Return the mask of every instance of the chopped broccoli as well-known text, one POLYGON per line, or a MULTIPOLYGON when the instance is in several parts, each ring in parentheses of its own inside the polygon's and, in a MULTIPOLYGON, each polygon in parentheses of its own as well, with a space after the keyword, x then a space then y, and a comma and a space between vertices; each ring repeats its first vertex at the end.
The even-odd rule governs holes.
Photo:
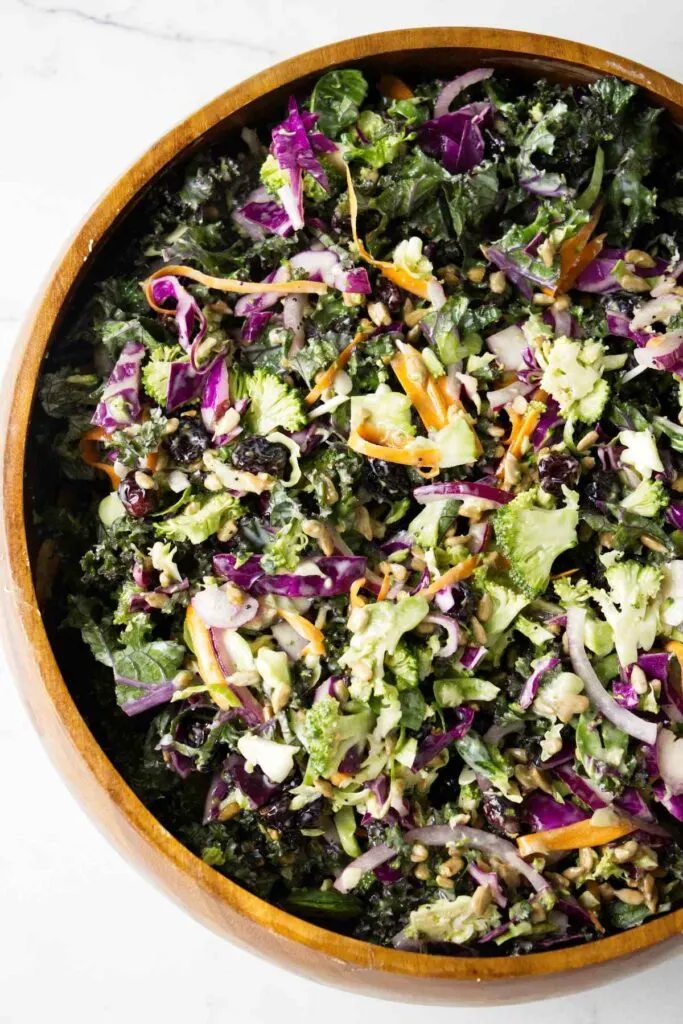
POLYGON ((246 379, 246 392, 251 402, 245 416, 245 424, 251 432, 264 436, 279 428, 289 431, 296 431, 306 423, 306 416, 300 395, 292 388, 274 374, 262 368, 257 368, 253 374, 246 379))
POLYGON ((150 359, 142 368, 142 384, 145 391, 155 402, 162 406, 166 405, 167 400, 169 376, 171 363, 183 359, 184 354, 180 346, 160 346, 152 351, 150 359))
POLYGON ((484 571, 478 570, 475 576, 478 584, 491 599, 492 603, 492 611, 486 623, 487 636, 490 643, 494 642, 511 625, 518 615, 529 603, 530 599, 525 593, 521 593, 512 586, 510 580, 506 577, 491 576, 484 571))
POLYGON ((626 430, 621 431, 618 440, 626 449, 620 456, 621 463, 632 467, 640 474, 643 479, 649 479, 654 472, 663 472, 664 468, 658 452, 654 436, 651 430, 645 429, 640 431, 626 430))
POLYGON ((441 469, 451 468, 463 465, 473 465, 481 455, 481 444, 467 416, 463 411, 459 411, 452 417, 447 425, 433 434, 433 441, 441 453, 440 464, 441 469))
MULTIPOLYGON (((543 343, 537 351, 539 360, 545 369, 541 384, 542 388, 557 401, 565 418, 572 418, 589 423, 594 423, 600 418, 610 394, 609 384, 601 378, 605 369, 615 368, 614 357, 605 355, 605 349, 601 342, 590 339, 578 342, 564 337, 543 343)), ((624 353, 622 364, 627 357, 624 353)))
POLYGON ((281 188, 290 184, 290 179, 289 172, 280 168, 276 158, 270 153, 261 166, 259 173, 260 179, 267 192, 274 197, 278 199, 278 193, 281 188))
POLYGON ((500 914, 496 907, 495 903, 491 902, 483 914, 475 913, 472 896, 461 895, 452 900, 440 899, 433 903, 423 904, 411 912, 409 923, 405 931, 406 937, 431 942, 445 942, 463 945, 475 938, 483 936, 500 924, 500 914))
POLYGON ((583 767, 590 780, 602 789, 610 793, 620 793, 636 767, 635 757, 628 752, 629 736, 590 708, 580 715, 576 729, 576 757, 583 767))
POLYGON ((407 395, 392 391, 387 385, 380 385, 375 393, 351 397, 351 430, 357 430, 365 425, 371 428, 373 437, 381 444, 401 447, 416 432, 411 420, 412 403, 407 395))
POLYGON ((158 535, 173 541, 188 541, 194 544, 200 544, 218 531, 229 521, 238 518, 243 512, 242 505, 232 496, 225 493, 219 493, 210 498, 194 511, 190 504, 182 514, 156 524, 156 531, 158 535))
POLYGON ((337 770, 346 753, 354 746, 365 743, 373 725, 373 715, 369 708, 347 715, 340 713, 339 703, 332 697, 326 696, 315 703, 306 713, 303 741, 309 755, 306 778, 310 780, 319 776, 328 777, 337 770))
POLYGON ((494 517, 494 524, 497 540, 511 565, 510 574, 514 582, 532 598, 541 594, 547 586, 553 563, 559 555, 577 544, 578 509, 569 505, 561 509, 546 509, 536 505, 537 495, 533 489, 519 495, 512 501, 498 510, 494 517))
POLYGON ((350 689, 353 697, 366 700, 372 692, 372 683, 383 679, 384 656, 394 652, 403 634, 415 628, 429 612, 429 605, 426 599, 419 596, 413 596, 396 603, 387 601, 365 606, 362 628, 356 629, 347 648, 339 659, 339 664, 351 668, 352 679, 350 689))
POLYGON ((658 480, 643 480, 621 503, 621 507, 640 516, 651 518, 658 516, 668 505, 669 499, 663 484, 658 480))
POLYGON ((429 259, 423 255, 423 244, 421 239, 415 235, 410 238, 402 240, 395 249, 393 256, 393 262, 396 267, 404 270, 415 277, 429 279, 432 274, 432 265, 429 259))
POLYGON ((399 691, 417 686, 420 680, 418 657, 402 640, 393 653, 387 655, 386 663, 394 675, 396 685, 399 691))
POLYGON ((653 565, 642 565, 635 561, 609 562, 605 574, 610 591, 608 595, 603 589, 595 591, 594 596, 605 618, 612 628, 617 652, 622 665, 628 665, 637 661, 638 647, 650 650, 657 634, 658 624, 659 598, 663 575, 661 568, 653 565))

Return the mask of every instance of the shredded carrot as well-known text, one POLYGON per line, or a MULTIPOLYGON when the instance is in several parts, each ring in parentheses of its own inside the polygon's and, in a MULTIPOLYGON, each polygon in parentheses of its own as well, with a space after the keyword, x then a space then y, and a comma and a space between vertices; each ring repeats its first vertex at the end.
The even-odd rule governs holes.
POLYGON ((637 830, 637 825, 624 819, 613 825, 601 826, 592 825, 590 818, 566 826, 522 836, 517 839, 518 849, 523 857, 533 854, 593 847, 613 842, 637 830))
POLYGON ((105 473, 109 478, 113 491, 119 487, 121 480, 111 464, 100 461, 97 442, 109 438, 101 427, 93 427, 82 436, 79 442, 79 449, 81 457, 86 464, 105 473))
POLYGON ((478 556, 470 556, 462 562, 448 570, 442 575, 433 580, 428 586, 418 591, 419 596, 429 599, 442 590, 458 582, 471 576, 477 566, 478 560, 478 556))
POLYGON ((378 84, 379 93, 386 98, 398 100, 410 99, 415 95, 411 88, 400 78, 392 74, 381 75, 378 84))
MULTIPOLYGON (((509 448, 509 453, 518 459, 522 454, 522 447, 525 438, 530 437, 537 425, 541 417, 541 410, 530 404, 527 411, 511 437, 509 448)), ((547 401, 548 397, 547 393, 539 388, 532 397, 532 402, 543 403, 547 401)))
POLYGON ((427 429, 439 430, 448 424, 448 407, 445 399, 428 369, 420 352, 408 344, 402 344, 401 349, 392 359, 390 363, 404 390, 410 399, 427 429))
POLYGON ((359 591, 366 583, 366 579, 362 576, 361 578, 354 580, 350 588, 350 603, 351 607, 361 607, 365 606, 366 602, 364 598, 360 596, 359 591))
POLYGON ((424 469, 416 466, 416 471, 422 478, 427 480, 432 479, 439 475, 440 470, 438 466, 435 466, 429 469, 424 469))
POLYGON ((589 221, 584 224, 574 236, 565 240, 560 249, 560 276, 556 290, 566 292, 574 283, 583 269, 600 252, 604 240, 604 236, 594 240, 589 249, 589 254, 585 252, 592 234, 596 228, 602 212, 602 202, 595 207, 589 221))
POLYGON ((564 578, 569 577, 579 572, 579 568, 572 568, 574 569, 569 569, 554 575, 549 578, 552 580, 556 580, 564 578))
POLYGON ((301 653, 305 655, 308 654, 325 655, 325 648, 324 637, 321 631, 312 623, 301 615, 297 613, 278 608, 278 614, 300 635, 310 642, 303 649, 301 653))
POLYGON ((416 277, 400 267, 396 267, 392 262, 377 260, 371 255, 358 235, 357 226, 358 204, 350 169, 347 163, 346 170, 349 200, 349 211, 351 223, 352 237, 362 259, 371 265, 377 267, 386 278, 401 288, 424 299, 429 298, 430 286, 437 279, 429 280, 416 277))
POLYGON ((515 411, 510 407, 506 407, 504 411, 510 419, 511 425, 510 433, 507 438, 503 439, 505 444, 510 444, 519 429, 523 416, 515 411))
POLYGON ((190 637, 200 676, 209 689, 212 696, 218 706, 223 710, 227 710, 240 704, 239 700, 232 692, 228 686, 215 654, 209 631, 197 614, 193 606, 189 605, 186 612, 185 624, 190 637))
POLYGON ((670 640, 665 645, 665 650, 674 655, 678 662, 683 677, 683 643, 678 641, 670 640))
POLYGON ((363 321, 360 329, 353 339, 342 351, 328 368, 321 374, 314 387, 305 397, 305 402, 310 405, 314 404, 325 390, 331 386, 337 373, 347 365, 356 346, 368 337, 374 328, 370 321, 363 321))
POLYGON ((379 591, 377 595, 376 600, 378 602, 385 600, 390 589, 391 583, 391 575, 388 573, 384 574, 382 583, 379 591))
POLYGON ((368 457, 403 465, 419 467, 425 466, 429 468, 440 465, 441 453, 437 448, 408 445, 402 448, 395 448, 373 443, 367 440, 356 430, 351 433, 348 440, 348 446, 353 450, 368 457))
POLYGON ((273 282, 243 282, 235 279, 214 277, 188 266, 172 264, 158 269, 143 282, 143 288, 147 302, 156 312, 168 315, 175 311, 160 307, 153 302, 151 291, 151 285, 154 280, 162 276, 186 277, 214 290, 246 294, 258 294, 272 292, 287 294, 325 294, 328 290, 328 286, 322 282, 303 280, 277 283, 273 282))

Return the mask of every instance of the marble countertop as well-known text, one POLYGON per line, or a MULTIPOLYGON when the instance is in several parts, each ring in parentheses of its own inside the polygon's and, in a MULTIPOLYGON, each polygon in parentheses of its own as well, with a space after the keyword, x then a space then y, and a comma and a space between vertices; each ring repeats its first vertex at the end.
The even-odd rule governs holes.
MULTIPOLYGON (((678 78, 682 77, 683 26, 675 0, 661 0, 648 20, 642 0, 576 0, 570 5, 540 5, 527 0, 490 0, 483 11, 447 0, 421 0, 417 17, 414 3, 396 0, 390 5, 348 0, 342 5, 310 0, 252 0, 244 5, 222 0, 1 0, 0 119, 4 129, 0 170, 0 370, 4 368, 20 322, 51 263, 82 216, 113 179, 170 126, 237 81, 301 50, 364 32, 417 25, 486 23, 573 38, 621 53, 678 78)), ((414 1020, 416 1010, 325 989, 270 966, 230 946, 196 924, 147 884, 112 850, 83 814, 50 764, 13 688, 0 650, 0 677, 4 680, 0 738, 0 803, 3 825, 0 847, 0 903, 2 918, 0 1024, 27 1024, 57 1015, 76 1024, 167 1019, 211 1022, 232 1019, 262 1024, 276 1015, 286 1023, 321 1009, 328 1024, 340 1024, 371 1012, 374 1024, 402 1024, 414 1020)), ((557 1024, 606 1024, 681 1013, 677 979, 683 963, 680 958, 620 983, 544 1004, 544 1013, 557 1024)), ((522 1024, 526 1009, 430 1010, 430 1024, 449 1021, 522 1024)))

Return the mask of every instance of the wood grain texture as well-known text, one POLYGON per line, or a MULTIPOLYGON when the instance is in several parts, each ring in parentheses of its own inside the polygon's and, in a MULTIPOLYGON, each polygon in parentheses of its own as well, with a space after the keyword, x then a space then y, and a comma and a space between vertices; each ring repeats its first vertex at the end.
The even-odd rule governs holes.
POLYGON ((303 87, 324 69, 356 63, 370 71, 451 76, 460 69, 485 64, 568 82, 587 82, 602 74, 615 74, 644 88, 653 101, 663 104, 679 121, 683 121, 683 88, 678 83, 644 67, 604 51, 549 37, 492 29, 429 28, 367 36, 314 50, 258 74, 220 96, 164 136, 116 183, 87 218, 54 269, 23 330, 6 382, 2 437, 2 503, 0 561, 5 592, 1 621, 5 648, 36 728, 66 781, 94 821, 128 861, 208 927, 257 954, 319 981, 396 1000, 463 1005, 508 1003, 573 992, 659 962, 681 948, 682 909, 623 934, 572 948, 515 958, 469 959, 403 953, 342 937, 288 915, 241 889, 195 857, 165 830, 137 799, 97 744, 73 702, 50 647, 36 601, 27 544, 24 477, 27 435, 37 380, 43 357, 85 275, 113 232, 146 187, 171 164, 216 137, 275 113, 290 91, 303 87))

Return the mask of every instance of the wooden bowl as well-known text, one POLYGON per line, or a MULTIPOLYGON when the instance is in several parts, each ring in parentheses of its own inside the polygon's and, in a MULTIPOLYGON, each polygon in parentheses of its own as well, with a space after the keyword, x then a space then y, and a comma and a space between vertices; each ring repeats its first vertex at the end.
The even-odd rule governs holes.
POLYGON ((266 70, 226 92, 165 135, 110 190, 87 219, 56 266, 23 331, 7 383, 11 393, 4 411, 3 508, 0 544, 5 592, 2 621, 6 649, 35 725, 66 780, 94 820, 124 856, 204 924, 247 949, 309 977, 358 992, 419 1003, 488 1004, 522 1001, 573 992, 661 961, 678 949, 683 925, 683 908, 619 935, 575 947, 514 958, 504 956, 482 959, 422 955, 386 949, 339 935, 293 917, 255 897, 202 862, 169 834, 143 805, 108 760, 79 713, 63 679, 39 611, 34 588, 30 526, 25 490, 27 439, 36 383, 46 350, 104 246, 150 183, 170 165, 212 139, 278 113, 289 92, 306 85, 326 69, 355 63, 372 72, 451 76, 458 70, 484 64, 572 83, 586 83, 603 74, 615 74, 642 87, 650 97, 683 122, 683 86, 636 63, 590 47, 540 35, 476 28, 428 28, 371 35, 320 48, 266 70))

